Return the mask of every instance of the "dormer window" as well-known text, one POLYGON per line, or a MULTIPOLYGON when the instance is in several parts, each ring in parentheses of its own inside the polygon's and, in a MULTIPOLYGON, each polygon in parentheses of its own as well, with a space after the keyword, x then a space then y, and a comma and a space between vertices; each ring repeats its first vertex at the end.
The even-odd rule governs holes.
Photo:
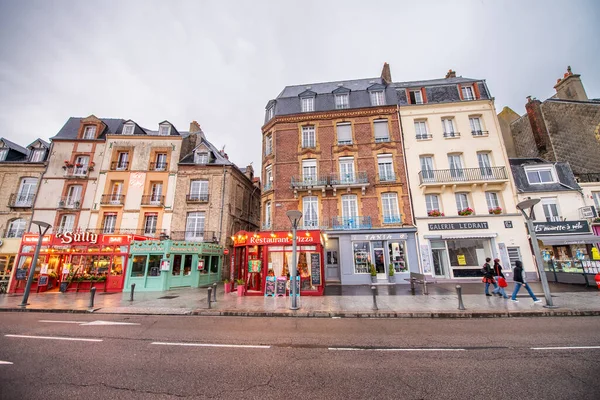
POLYGON ((345 109, 349 108, 349 95, 350 94, 346 93, 335 94, 335 105, 336 109, 345 109))
POLYGON ((314 97, 304 97, 302 98, 301 99, 301 104, 302 112, 313 112, 314 110, 314 97))
POLYGON ((166 125, 160 125, 158 135, 163 136, 168 136, 170 133, 170 129, 171 129, 170 125, 164 124, 166 125))
POLYGON ((379 90, 377 91, 371 91, 370 93, 371 105, 374 106, 380 106, 385 105, 385 99, 383 90, 379 90))
POLYGON ((410 93, 410 104, 423 104, 423 98, 421 90, 411 90, 410 93))
POLYGON ((86 126, 84 130, 83 139, 95 139, 96 137, 96 126, 86 126))
POLYGON ((134 133, 134 128, 135 128, 134 124, 125 124, 123 128, 123 135, 133 135, 134 133))
POLYGON ((546 184, 553 183, 557 182, 556 175, 553 166, 545 166, 525 167, 525 170, 529 184, 546 184))
POLYGON ((196 153, 195 154, 195 160, 194 160, 196 164, 207 164, 209 161, 209 156, 208 152, 198 152, 196 153))
POLYGON ((3 149, 0 149, 0 161, 5 161, 9 150, 5 148, 1 148, 3 149))
POLYGON ((43 162, 45 157, 46 151, 45 149, 36 149, 32 151, 30 159, 31 162, 43 162))
POLYGON ((474 100, 475 98, 472 86, 465 86, 461 88, 463 100, 474 100))
POLYGON ((274 106, 272 106, 267 109, 267 121, 271 120, 273 118, 274 114, 274 106))

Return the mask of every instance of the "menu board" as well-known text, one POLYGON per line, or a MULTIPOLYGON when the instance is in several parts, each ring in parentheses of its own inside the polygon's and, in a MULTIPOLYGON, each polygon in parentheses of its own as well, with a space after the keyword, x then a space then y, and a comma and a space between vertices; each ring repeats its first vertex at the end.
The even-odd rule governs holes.
POLYGON ((265 293, 265 297, 269 297, 270 296, 275 297, 276 281, 276 277, 272 276, 268 276, 267 278, 266 276, 265 293))
POLYGON ((279 297, 285 297, 286 295, 286 290, 287 278, 285 277, 277 277, 276 284, 276 296, 279 297))
POLYGON ((19 268, 16 272, 16 280, 25 280, 26 278, 27 273, 27 269, 23 268, 19 268))
POLYGON ((312 285, 321 285, 321 279, 320 258, 320 254, 318 253, 312 253, 311 256, 311 275, 312 285))
POLYGON ((38 286, 47 286, 48 284, 48 276, 46 275, 40 275, 39 277, 38 286))

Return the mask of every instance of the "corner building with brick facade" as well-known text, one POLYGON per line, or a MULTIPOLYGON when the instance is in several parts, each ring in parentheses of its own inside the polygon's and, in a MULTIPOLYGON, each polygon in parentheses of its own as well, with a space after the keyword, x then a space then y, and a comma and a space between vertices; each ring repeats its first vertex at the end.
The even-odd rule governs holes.
MULTIPOLYGON (((378 282, 393 280, 404 282, 411 272, 420 272, 417 246, 409 196, 395 90, 391 82, 389 67, 386 63, 380 77, 374 78, 290 86, 285 87, 278 97, 267 104, 265 124, 262 129, 263 148, 262 167, 263 186, 262 199, 262 231, 277 236, 279 232, 289 233, 291 224, 285 212, 296 209, 303 213, 299 228, 307 238, 320 231, 323 248, 321 273, 326 284, 339 283, 343 285, 365 284, 371 282, 371 263, 375 270, 378 282)), ((269 253, 262 258, 278 277, 291 263, 291 246, 282 246, 282 254, 269 253)), ((302 278, 303 247, 299 247, 299 271, 302 278)), ((314 266, 308 265, 309 274, 315 273, 314 266)), ((312 262, 317 257, 305 257, 312 262)))

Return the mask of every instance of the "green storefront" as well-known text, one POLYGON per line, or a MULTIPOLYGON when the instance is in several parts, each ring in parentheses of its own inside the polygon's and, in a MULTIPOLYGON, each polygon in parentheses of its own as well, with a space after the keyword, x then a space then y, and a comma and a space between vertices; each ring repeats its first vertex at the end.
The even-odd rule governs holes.
POLYGON ((131 291, 131 285, 135 284, 135 291, 163 291, 179 287, 199 287, 208 285, 221 280, 221 276, 223 257, 223 246, 213 243, 197 242, 165 241, 136 241, 131 243, 125 282, 124 291, 131 291))

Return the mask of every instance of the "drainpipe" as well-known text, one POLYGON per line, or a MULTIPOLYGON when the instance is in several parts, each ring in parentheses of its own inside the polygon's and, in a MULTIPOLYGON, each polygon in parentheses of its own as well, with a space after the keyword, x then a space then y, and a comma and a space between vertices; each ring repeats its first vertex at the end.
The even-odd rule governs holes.
POLYGON ((226 191, 225 187, 227 170, 225 165, 223 168, 223 179, 222 184, 221 203, 220 218, 219 229, 219 236, 218 234, 219 243, 221 243, 222 229, 223 219, 224 205, 225 191, 226 191))

